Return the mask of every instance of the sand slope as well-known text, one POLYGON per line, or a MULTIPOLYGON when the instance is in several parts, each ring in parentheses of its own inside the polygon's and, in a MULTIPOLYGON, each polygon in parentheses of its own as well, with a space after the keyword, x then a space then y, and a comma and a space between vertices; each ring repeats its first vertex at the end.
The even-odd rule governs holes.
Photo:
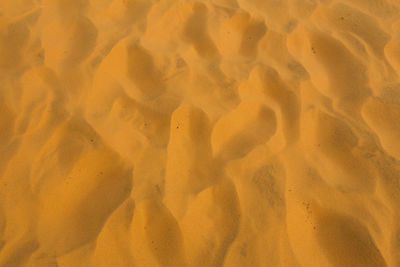
POLYGON ((1 0, 0 5, 0 267, 61 267, 198 267, 315 266, 362 267, 400 267, 400 2, 395 0, 32 0, 1 0))

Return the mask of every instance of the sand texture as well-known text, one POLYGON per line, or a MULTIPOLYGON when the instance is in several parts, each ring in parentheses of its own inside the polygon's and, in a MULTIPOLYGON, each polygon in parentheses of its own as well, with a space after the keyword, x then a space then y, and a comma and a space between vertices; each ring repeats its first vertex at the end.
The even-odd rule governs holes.
POLYGON ((0 267, 353 267, 400 267, 400 0, 0 0, 0 267))

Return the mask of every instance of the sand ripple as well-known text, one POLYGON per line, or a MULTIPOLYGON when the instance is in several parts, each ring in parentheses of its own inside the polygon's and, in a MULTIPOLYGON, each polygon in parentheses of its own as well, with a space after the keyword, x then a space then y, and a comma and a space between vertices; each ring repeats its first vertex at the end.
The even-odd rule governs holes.
POLYGON ((400 2, 392 0, 23 0, 0 0, 0 266, 130 267, 281 266, 361 266, 400 266, 400 2))

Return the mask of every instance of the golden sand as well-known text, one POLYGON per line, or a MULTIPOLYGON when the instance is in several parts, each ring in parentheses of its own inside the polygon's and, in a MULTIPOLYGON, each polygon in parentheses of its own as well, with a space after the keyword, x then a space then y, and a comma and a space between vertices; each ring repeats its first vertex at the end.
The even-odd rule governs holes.
POLYGON ((154 267, 257 267, 400 266, 400 0, 11 0, 0 0, 0 267, 154 267))

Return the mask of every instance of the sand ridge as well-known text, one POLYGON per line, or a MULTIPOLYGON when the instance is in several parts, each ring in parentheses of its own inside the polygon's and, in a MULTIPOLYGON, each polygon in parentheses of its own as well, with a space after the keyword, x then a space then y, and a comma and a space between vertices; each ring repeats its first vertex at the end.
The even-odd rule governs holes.
POLYGON ((400 266, 400 3, 396 0, 37 0, 3 0, 0 6, 0 266, 130 267, 279 266, 363 266, 400 266))

